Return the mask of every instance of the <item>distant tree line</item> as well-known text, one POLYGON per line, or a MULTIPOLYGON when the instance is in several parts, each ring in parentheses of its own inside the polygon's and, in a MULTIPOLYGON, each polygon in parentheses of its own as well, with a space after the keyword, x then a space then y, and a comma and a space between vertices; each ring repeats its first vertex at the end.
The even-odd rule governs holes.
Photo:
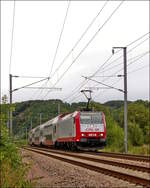
MULTIPOLYGON (((13 135, 21 135, 25 136, 25 129, 29 130, 39 125, 41 120, 42 124, 43 123, 54 117, 58 115, 60 106, 60 113, 64 113, 71 112, 82 109, 86 106, 86 102, 82 102, 74 103, 70 104, 57 99, 49 100, 42 101, 44 100, 27 101, 14 104, 15 108, 13 112, 13 135)), ((150 129, 149 106, 149 101, 138 100, 133 102, 128 101, 128 141, 129 145, 137 146, 141 146, 144 144, 150 144, 150 129)), ((103 104, 97 102, 91 101, 91 108, 97 111, 103 111, 105 114, 107 125, 107 143, 109 147, 119 148, 119 152, 124 150, 124 146, 123 142, 124 138, 124 121, 123 117, 124 117, 123 101, 109 101, 103 104)), ((4 111, 4 116, 8 117, 8 112, 4 109, 8 106, 6 97, 4 97, 2 107, 3 113, 4 111)))

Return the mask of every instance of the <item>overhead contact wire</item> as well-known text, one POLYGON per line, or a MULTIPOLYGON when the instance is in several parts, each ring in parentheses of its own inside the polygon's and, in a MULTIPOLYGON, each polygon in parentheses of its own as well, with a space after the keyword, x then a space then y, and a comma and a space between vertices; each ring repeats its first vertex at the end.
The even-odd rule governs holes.
MULTIPOLYGON (((57 70, 53 73, 52 78, 58 70, 59 70, 66 60, 70 55, 74 49, 78 46, 79 43, 83 38, 91 27, 100 14, 107 4, 109 0, 107 0, 102 7, 98 13, 93 19, 85 30, 81 35, 80 37, 69 52, 68 53, 60 64, 56 69, 57 70)), ((48 92, 46 95, 47 97, 48 92)))
POLYGON ((15 13, 16 5, 16 1, 14 0, 13 13, 13 17, 12 26, 11 39, 11 44, 10 53, 10 57, 9 70, 9 75, 11 73, 12 59, 13 46, 14 34, 15 18, 15 13))
POLYGON ((52 64, 49 76, 50 78, 53 68, 55 62, 59 47, 62 36, 64 29, 64 28, 67 18, 70 5, 70 2, 72 1, 69 0, 66 12, 63 24, 59 38, 55 53, 52 64))
MULTIPOLYGON (((141 56, 136 59, 133 61, 131 61, 128 65, 127 63, 127 68, 129 66, 143 57, 149 53, 150 51, 148 51, 146 52, 141 54, 141 56)), ((124 69, 122 68, 118 70, 114 73, 112 74, 110 75, 113 76, 120 72, 120 71, 124 69)), ((108 78, 106 78, 102 80, 102 82, 106 81, 110 79, 110 77, 108 78)), ((98 83, 96 86, 99 85, 98 83)))
MULTIPOLYGON (((64 29, 68 14, 70 6, 71 1, 69 0, 67 8, 64 19, 62 27, 58 41, 54 56, 52 63, 52 64, 48 78, 49 77, 50 78, 53 68, 56 58, 60 44, 62 36, 64 29)), ((49 79, 40 87, 47 86, 48 82, 50 79, 49 79)), ((43 90, 41 90, 39 94, 40 95, 41 94, 43 90)))
POLYGON ((63 77, 68 71, 71 67, 81 55, 89 45, 95 38, 100 31, 106 24, 111 18, 119 8, 122 4, 124 1, 122 1, 117 7, 116 9, 115 7, 115 9, 107 19, 104 23, 97 31, 89 41, 86 45, 80 52, 76 57, 71 64, 66 70, 60 77, 58 80, 54 85, 55 86, 63 77))
MULTIPOLYGON (((99 69, 94 73, 93 73, 91 77, 94 77, 105 64, 111 59, 112 55, 99 67, 99 69)), ((125 46, 129 46, 133 44, 144 37, 148 34, 149 34, 149 32, 145 34, 140 37, 127 45, 125 46)), ((150 38, 148 38, 138 44, 128 51, 128 53, 132 51, 132 50, 136 48, 147 40, 150 38)), ((67 98, 67 97, 63 100, 65 100, 71 97, 77 93, 79 91, 75 92, 73 94, 69 94, 71 95, 67 98)), ((107 65, 109 65, 116 61, 122 57, 122 56, 123 55, 119 56, 120 57, 116 59, 109 64, 107 65)), ((82 83, 84 82, 85 84, 82 84, 82 86, 84 86, 88 81, 88 80, 84 80, 82 83), (84 81, 85 81, 87 82, 85 83, 84 81)), ((118 64, 120 65, 123 63, 118 64)), ((118 50, 117 52, 119 52, 118 50)))
POLYGON ((62 66, 66 60, 78 45, 83 38, 86 34, 88 31, 92 26, 100 14, 107 4, 109 0, 107 0, 102 7, 98 13, 93 19, 85 30, 81 35, 80 37, 69 52, 68 53, 60 64, 56 69, 56 70, 52 76, 53 77, 56 73, 62 66))
MULTIPOLYGON (((84 47, 76 57, 71 64, 60 77, 57 81, 53 86, 53 87, 56 86, 56 85, 63 77, 68 71, 71 67, 76 61, 84 51, 95 38, 100 31, 106 24, 111 18, 119 8, 125 0, 123 0, 115 9, 111 14, 106 20, 103 24, 97 31, 93 36, 84 47)), ((48 92, 45 97, 48 95, 49 91, 48 92)))
MULTIPOLYGON (((110 65, 123 57, 123 55, 120 56, 110 63, 106 65, 100 73, 102 73, 113 68, 114 67, 121 65, 119 64, 115 65, 107 69, 105 68, 107 67, 111 66, 110 65)), ((150 38, 147 38, 132 48, 128 51, 127 52, 128 54, 136 48, 142 44, 150 38)), ((129 46, 128 44, 127 46, 129 46)), ((133 45, 133 42, 132 43, 133 45)))

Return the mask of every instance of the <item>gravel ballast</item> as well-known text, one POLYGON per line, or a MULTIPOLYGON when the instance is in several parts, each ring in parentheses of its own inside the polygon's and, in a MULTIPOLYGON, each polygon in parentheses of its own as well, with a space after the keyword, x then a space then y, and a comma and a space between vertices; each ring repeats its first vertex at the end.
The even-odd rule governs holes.
MULTIPOLYGON (((119 179, 106 175, 96 172, 80 167, 61 161, 36 153, 30 151, 22 150, 23 161, 31 166, 27 178, 31 181, 36 183, 36 188, 57 187, 57 188, 62 187, 84 187, 88 188, 109 187, 135 187, 135 185, 119 179)), ((139 187, 143 187, 141 186, 136 186, 139 187)))

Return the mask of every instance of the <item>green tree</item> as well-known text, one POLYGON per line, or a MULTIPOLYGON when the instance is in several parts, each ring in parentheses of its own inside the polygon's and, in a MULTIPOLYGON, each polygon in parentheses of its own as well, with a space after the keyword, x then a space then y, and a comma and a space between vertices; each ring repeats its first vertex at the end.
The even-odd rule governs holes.
POLYGON ((4 97, 2 101, 4 103, 0 105, 1 109, 0 118, 1 122, 1 132, 0 137, 1 135, 0 142, 0 165, 1 175, 0 173, 1 179, 0 186, 4 188, 26 188, 30 188, 31 187, 31 183, 26 180, 26 176, 28 167, 26 167, 22 160, 19 150, 15 144, 13 142, 12 138, 9 137, 9 135, 8 130, 6 126, 6 122, 8 121, 8 117, 4 113, 8 114, 8 110, 9 110, 6 99, 6 97, 4 97))
POLYGON ((147 124, 144 128, 144 141, 146 144, 150 144, 150 124, 147 124))
POLYGON ((140 146, 143 145, 144 141, 144 138, 143 133, 141 129, 138 124, 130 122, 128 124, 128 137, 130 140, 132 144, 132 145, 136 146, 140 146))
POLYGON ((107 118, 106 116, 107 132, 107 143, 108 147, 111 147, 112 149, 112 151, 124 151, 124 134, 123 129, 119 126, 118 125, 112 118, 113 117, 108 116, 107 118))
POLYGON ((2 96, 2 102, 3 104, 7 104, 8 103, 8 99, 7 95, 3 95, 5 96, 2 96))
MULTIPOLYGON (((134 127, 139 127, 134 129, 139 132, 141 138, 143 134, 144 139, 144 143, 148 144, 149 142, 150 129, 149 128, 150 123, 149 112, 148 104, 150 104, 146 101, 144 101, 138 100, 138 101, 130 103, 128 106, 128 126, 130 130, 130 125, 132 130, 133 125, 130 124, 132 124, 137 125, 135 124, 139 125, 134 127)), ((119 113, 119 110, 116 110, 114 114, 114 117, 118 122, 121 127, 123 127, 124 123, 124 110, 123 107, 119 113), (119 119, 117 115, 117 114, 119 114, 119 119)), ((143 142, 141 139, 137 145, 143 142)), ((134 144, 136 142, 135 140, 134 144)))
POLYGON ((102 104, 95 102, 92 101, 91 104, 92 108, 96 111, 100 111, 104 112, 105 116, 110 116, 110 109, 102 104))
MULTIPOLYGON (((140 127, 140 128, 144 129, 144 128, 148 123, 150 121, 149 118, 149 110, 148 108, 143 105, 145 104, 135 102, 133 103, 128 105, 128 121, 134 123, 138 123, 140 127)), ((123 127, 123 125, 124 119, 123 121, 124 113, 123 113, 124 111, 122 107, 119 117, 120 115, 120 123, 123 127)))

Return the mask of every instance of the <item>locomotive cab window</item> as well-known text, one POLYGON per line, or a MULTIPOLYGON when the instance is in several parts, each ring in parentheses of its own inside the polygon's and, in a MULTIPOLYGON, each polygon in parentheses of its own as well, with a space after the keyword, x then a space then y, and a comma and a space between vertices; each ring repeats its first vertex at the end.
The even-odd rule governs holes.
POLYGON ((91 116, 84 116, 86 115, 80 117, 80 123, 83 124, 91 124, 91 116))
POLYGON ((102 120, 102 115, 98 114, 96 115, 92 115, 92 123, 97 124, 102 124, 103 123, 102 120))
POLYGON ((104 126, 103 122, 102 113, 81 113, 80 120, 80 126, 81 132, 104 132, 104 126))
POLYGON ((80 119, 80 123, 83 124, 102 124, 103 123, 102 120, 102 114, 98 113, 99 114, 90 114, 92 115, 86 114, 81 114, 80 119))

